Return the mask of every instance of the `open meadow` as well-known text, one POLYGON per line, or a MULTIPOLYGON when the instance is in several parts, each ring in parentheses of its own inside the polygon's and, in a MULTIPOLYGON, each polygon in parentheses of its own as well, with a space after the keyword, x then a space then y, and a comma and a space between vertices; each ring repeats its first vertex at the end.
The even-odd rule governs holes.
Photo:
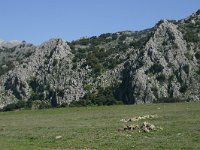
POLYGON ((41 110, 24 110, 9 112, 0 112, 0 149, 5 150, 77 150, 81 149, 94 150, 92 149, 101 150, 118 150, 141 149, 190 149, 200 149, 200 103, 196 102, 190 103, 182 103, 160 104, 138 105, 124 105, 110 106, 88 107, 72 107, 41 110), (150 131, 149 133, 136 131, 117 131, 124 126, 130 124, 140 124, 145 121, 153 124, 157 127, 162 127, 163 129, 158 129, 154 131, 150 131), (128 119, 137 116, 141 116, 143 115, 157 115, 157 118, 150 118, 136 122, 122 122, 121 119, 128 119))

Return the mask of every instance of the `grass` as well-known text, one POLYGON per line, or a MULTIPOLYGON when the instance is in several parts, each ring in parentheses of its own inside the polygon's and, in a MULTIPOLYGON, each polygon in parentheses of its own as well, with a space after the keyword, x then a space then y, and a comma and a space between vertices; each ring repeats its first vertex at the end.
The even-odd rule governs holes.
MULTIPOLYGON (((159 149, 200 149, 200 103, 195 102, 193 103, 184 103, 162 104, 140 105, 128 105, 93 107, 71 108, 48 109, 44 110, 23 110, 12 112, 0 112, 0 149, 7 150, 25 150, 29 149, 40 150, 68 150, 87 149, 110 150, 146 149, 150 150, 159 149), (145 120, 155 125, 163 127, 163 130, 159 130, 148 133, 133 131, 127 131, 119 132, 116 130, 127 124, 119 121, 124 118, 126 119, 140 115, 145 115, 147 114, 157 114, 159 118, 149 119, 145 120), (56 139, 55 136, 62 136, 62 139, 56 139)), ((135 124, 139 124, 143 122, 141 121, 135 124)))

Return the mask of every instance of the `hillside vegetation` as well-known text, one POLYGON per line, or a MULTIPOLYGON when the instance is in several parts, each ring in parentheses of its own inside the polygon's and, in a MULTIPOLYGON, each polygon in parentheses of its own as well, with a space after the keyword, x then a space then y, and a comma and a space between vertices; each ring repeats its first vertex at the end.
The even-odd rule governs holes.
POLYGON ((200 17, 200 10, 184 19, 176 21, 174 20, 161 20, 152 28, 140 31, 125 31, 113 33, 106 33, 99 36, 85 37, 71 42, 67 42, 62 39, 51 39, 39 46, 35 46, 24 41, 20 43, 0 45, 0 109, 5 109, 6 106, 11 107, 27 106, 33 108, 41 108, 56 107, 72 105, 110 105, 122 103, 129 104, 151 103, 181 101, 200 101, 200 17))

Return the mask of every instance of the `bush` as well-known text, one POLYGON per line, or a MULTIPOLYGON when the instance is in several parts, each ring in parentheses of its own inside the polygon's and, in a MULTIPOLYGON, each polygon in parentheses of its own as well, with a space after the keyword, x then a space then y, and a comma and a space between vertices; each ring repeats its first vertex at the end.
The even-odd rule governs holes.
POLYGON ((83 98, 78 101, 74 101, 68 106, 74 107, 74 106, 78 107, 82 106, 95 105, 101 106, 102 105, 113 105, 120 104, 124 103, 122 101, 118 101, 114 96, 112 87, 103 88, 99 87, 98 90, 98 94, 94 93, 87 93, 83 98))
POLYGON ((160 82, 164 82, 166 79, 165 75, 163 74, 160 75, 155 78, 160 82))
POLYGON ((73 101, 68 105, 71 107, 84 107, 92 104, 91 103, 89 100, 85 99, 81 99, 78 101, 73 101))
POLYGON ((27 107, 27 103, 24 101, 18 101, 17 103, 13 103, 9 104, 3 108, 3 111, 12 111, 18 109, 27 107))
POLYGON ((195 53, 195 56, 197 60, 200 60, 200 51, 199 51, 195 53))
POLYGON ((149 72, 155 74, 155 73, 159 73, 165 68, 160 64, 155 64, 151 66, 149 70, 149 72))
POLYGON ((189 31, 191 32, 187 32, 184 36, 184 38, 187 42, 191 42, 196 43, 200 40, 197 33, 196 33, 189 31))
POLYGON ((58 60, 56 59, 55 58, 52 65, 55 67, 58 63, 58 60))
POLYGON ((119 38, 120 41, 124 41, 126 39, 126 35, 121 35, 119 38))
POLYGON ((117 51, 122 52, 126 52, 128 49, 129 47, 130 46, 125 43, 121 42, 120 41, 116 47, 117 51))
POLYGON ((129 46, 139 49, 143 47, 147 41, 148 41, 149 37, 142 37, 138 40, 133 40, 129 45, 129 46))
POLYGON ((172 103, 183 102, 187 102, 191 100, 187 99, 183 99, 176 97, 172 98, 168 97, 162 97, 164 98, 160 98, 156 101, 153 102, 156 103, 172 103))
POLYGON ((187 74, 189 74, 189 65, 184 65, 183 68, 184 72, 187 74))
POLYGON ((31 106, 32 109, 46 109, 51 107, 51 105, 48 101, 34 100, 36 101, 32 101, 31 106))
POLYGON ((3 108, 3 111, 12 111, 16 109, 16 104, 12 103, 13 104, 9 104, 3 108))
POLYGON ((187 85, 182 85, 180 89, 178 90, 182 93, 185 93, 187 91, 188 87, 187 85))
POLYGON ((67 103, 63 103, 59 106, 62 108, 64 107, 68 107, 70 105, 67 103))
POLYGON ((121 63, 121 60, 118 58, 119 59, 115 58, 111 58, 109 59, 104 63, 104 67, 109 68, 107 69, 112 69, 116 67, 117 65, 121 63))
POLYGON ((200 67, 198 67, 198 69, 196 71, 197 74, 200 75, 200 67))
POLYGON ((83 38, 79 40, 78 39, 77 44, 82 45, 88 45, 89 43, 89 38, 83 38))
POLYGON ((115 33, 113 33, 112 36, 112 40, 116 40, 118 37, 119 36, 115 33))
MULTIPOLYGON (((193 59, 193 55, 189 53, 189 52, 185 53, 185 56, 188 60, 192 60, 193 59)), ((200 58, 200 55, 199 55, 199 58, 200 58)), ((196 58, 198 58, 196 57, 196 58)), ((197 54, 198 55, 198 54, 197 54)), ((196 55, 195 55, 196 56, 196 55)))
POLYGON ((0 76, 6 73, 10 70, 11 70, 15 67, 12 61, 7 61, 9 62, 3 62, 3 65, 0 66, 0 76))

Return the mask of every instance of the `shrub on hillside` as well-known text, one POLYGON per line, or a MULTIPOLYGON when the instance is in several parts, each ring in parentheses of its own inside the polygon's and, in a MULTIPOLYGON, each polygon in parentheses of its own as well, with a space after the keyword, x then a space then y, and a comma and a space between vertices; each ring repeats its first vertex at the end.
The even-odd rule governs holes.
POLYGON ((189 69, 190 71, 189 67, 190 66, 186 64, 186 65, 183 66, 183 69, 186 74, 189 74, 189 69))
POLYGON ((32 101, 31 106, 32 109, 46 109, 51 107, 51 105, 48 101, 34 100, 36 101, 32 101))
POLYGON ((25 101, 18 101, 17 103, 13 103, 9 104, 3 108, 3 111, 12 111, 17 109, 24 108, 28 105, 27 104, 25 101))
POLYGON ((156 77, 156 79, 160 82, 165 82, 166 78, 164 74, 162 74, 156 77))
POLYGON ((160 64, 155 64, 151 66, 149 70, 150 73, 154 73, 152 74, 163 72, 161 71, 165 68, 160 64))
POLYGON ((12 61, 7 61, 9 62, 3 62, 3 64, 1 64, 0 69, 0 76, 6 73, 10 70, 11 70, 15 67, 12 61))
POLYGON ((185 93, 187 91, 188 87, 188 86, 184 84, 184 86, 183 84, 179 90, 181 93, 185 93))
POLYGON ((195 53, 195 56, 197 60, 200 60, 200 51, 199 51, 195 53))
POLYGON ((156 103, 173 103, 184 102, 188 102, 191 100, 187 99, 184 99, 176 97, 172 98, 168 97, 162 97, 164 98, 160 98, 156 101, 153 102, 156 103))
POLYGON ((98 93, 87 93, 83 98, 78 101, 74 101, 68 106, 76 106, 80 107, 80 106, 97 105, 99 106, 104 105, 111 105, 122 104, 122 102, 117 100, 114 96, 112 87, 102 88, 99 87, 98 89, 98 93))

